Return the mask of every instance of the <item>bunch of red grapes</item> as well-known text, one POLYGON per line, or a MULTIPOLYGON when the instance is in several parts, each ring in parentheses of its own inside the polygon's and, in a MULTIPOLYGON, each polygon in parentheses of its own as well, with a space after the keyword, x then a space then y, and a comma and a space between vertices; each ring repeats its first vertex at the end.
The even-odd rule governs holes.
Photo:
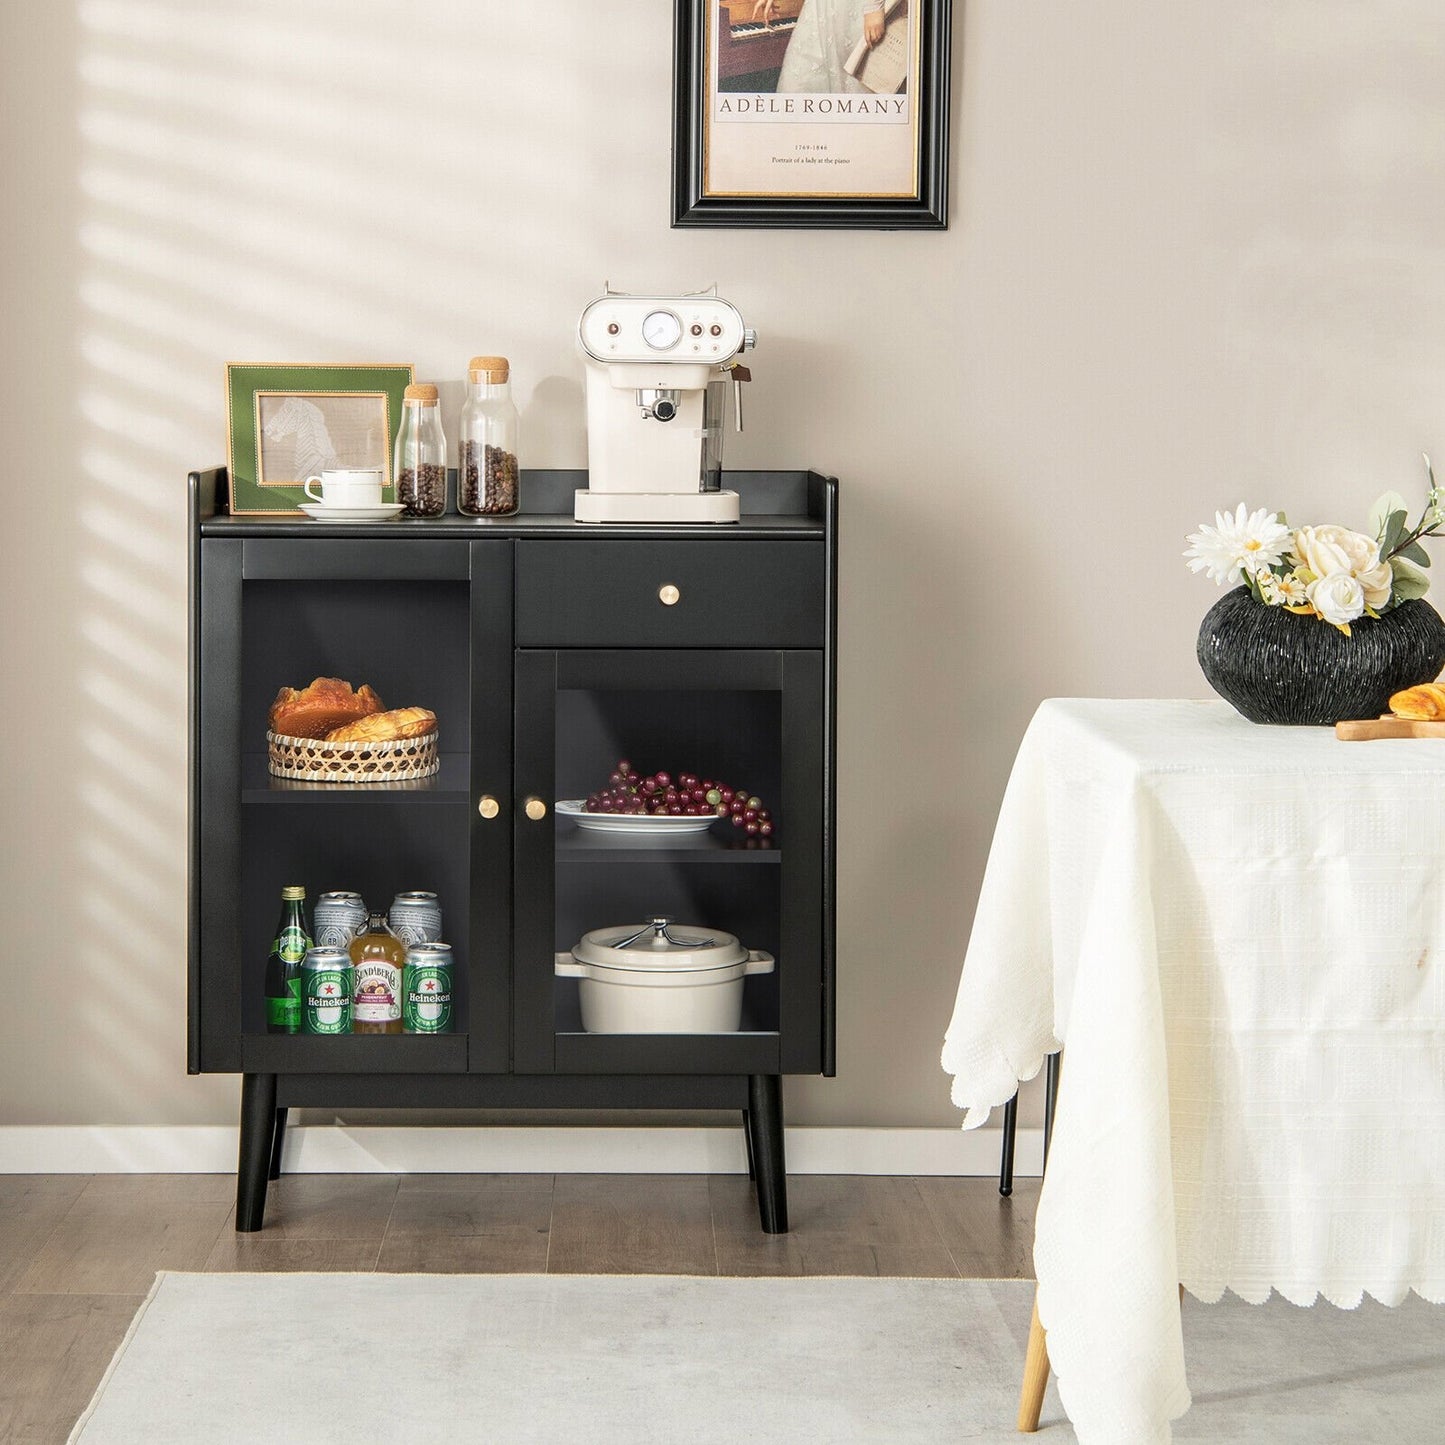
POLYGON ((686 772, 674 778, 664 770, 642 777, 626 758, 618 761, 606 787, 589 795, 584 806, 587 812, 632 815, 711 816, 728 819, 751 838, 772 838, 775 827, 772 816, 760 798, 743 789, 686 772))

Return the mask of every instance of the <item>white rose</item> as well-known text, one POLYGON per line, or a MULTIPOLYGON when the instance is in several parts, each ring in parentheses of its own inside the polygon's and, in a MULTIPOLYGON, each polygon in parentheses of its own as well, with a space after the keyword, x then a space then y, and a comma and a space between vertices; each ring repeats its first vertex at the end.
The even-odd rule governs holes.
POLYGON ((1292 544, 1294 561, 1320 578, 1336 573, 1352 573, 1350 556, 1326 534, 1344 530, 1332 527, 1305 527, 1294 531, 1292 544))
POLYGON ((1388 562, 1378 561, 1374 566, 1357 574, 1363 589, 1366 603, 1369 608, 1377 610, 1387 605, 1390 599, 1393 588, 1393 572, 1388 562))
POLYGON ((1370 537, 1339 526, 1327 525, 1312 529, 1315 541, 1339 549, 1348 560, 1348 570, 1363 581, 1363 574, 1377 566, 1380 561, 1378 543, 1370 537))
POLYGON ((1322 577, 1307 586, 1306 591, 1309 601, 1324 620, 1335 625, 1347 624, 1362 615, 1365 609, 1365 592, 1359 580, 1346 571, 1338 571, 1322 577))

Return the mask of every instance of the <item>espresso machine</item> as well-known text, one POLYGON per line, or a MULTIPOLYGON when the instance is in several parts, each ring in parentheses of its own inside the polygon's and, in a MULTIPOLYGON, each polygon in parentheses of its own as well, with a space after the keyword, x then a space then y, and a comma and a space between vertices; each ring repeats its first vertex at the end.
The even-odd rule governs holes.
POLYGON ((630 296, 608 288, 582 311, 577 336, 586 365, 589 486, 575 492, 574 518, 581 523, 736 523, 740 517, 738 493, 721 489, 721 448, 729 386, 734 391, 736 428, 742 428, 740 384, 751 378, 737 358, 756 341, 735 306, 716 295, 716 290, 673 296, 630 296))

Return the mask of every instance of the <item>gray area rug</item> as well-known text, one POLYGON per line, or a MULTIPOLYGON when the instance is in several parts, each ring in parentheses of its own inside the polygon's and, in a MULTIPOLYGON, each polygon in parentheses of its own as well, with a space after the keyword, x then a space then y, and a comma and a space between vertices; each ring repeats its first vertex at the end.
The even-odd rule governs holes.
MULTIPOLYGON (((162 1274, 70 1440, 85 1445, 210 1445, 214 1442, 488 1442, 493 1445, 689 1442, 1018 1442, 1013 1426, 1033 1291, 1031 1282, 848 1278, 765 1278, 316 1274, 162 1274)), ((1262 1445, 1420 1441, 1445 1439, 1445 1310, 1411 1298, 1400 1309, 1298 1309, 1279 1299, 1257 1308, 1230 1298, 1214 1306, 1185 1301, 1185 1336, 1194 1408, 1175 1426, 1175 1438, 1262 1445)), ((1037 1440, 1073 1441, 1051 1383, 1037 1440)))

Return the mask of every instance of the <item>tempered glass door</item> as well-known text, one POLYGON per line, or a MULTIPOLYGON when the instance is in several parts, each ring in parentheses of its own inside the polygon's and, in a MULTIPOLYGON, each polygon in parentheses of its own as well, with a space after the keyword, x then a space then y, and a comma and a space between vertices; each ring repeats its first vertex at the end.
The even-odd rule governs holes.
POLYGON ((510 942, 506 902, 510 871, 510 830, 477 807, 482 796, 498 796, 497 814, 505 810, 510 784, 510 548, 503 542, 248 539, 207 545, 204 608, 221 608, 228 594, 239 626, 228 645, 234 664, 229 670, 212 637, 203 689, 233 689, 233 697, 203 696, 203 716, 235 719, 207 741, 208 777, 202 799, 225 796, 228 774, 241 803, 231 839, 212 843, 212 858, 230 857, 230 878, 202 892, 208 1018, 231 1017, 244 1072, 448 1072, 509 1066, 510 942), (322 891, 359 892, 370 909, 386 911, 397 892, 436 892, 455 961, 455 1031, 444 1035, 294 1036, 266 1032, 262 979, 283 885, 304 885, 309 913, 322 891), (437 714, 440 768, 429 776, 357 782, 277 777, 268 767, 265 719, 281 687, 302 688, 319 676, 372 686, 387 708, 425 706, 437 714))
POLYGON ((517 653, 516 696, 518 712, 515 935, 515 1060, 519 1072, 776 1074, 788 1069, 817 1070, 820 1056, 822 749, 822 665, 817 652, 776 650, 527 649, 517 653), (582 1000, 587 981, 567 975, 565 957, 586 932, 603 929, 623 930, 657 917, 671 917, 690 937, 727 932, 747 950, 773 958, 773 969, 743 976, 740 1027, 720 1032, 633 1032, 625 1011, 620 1033, 587 1026, 582 1000), (761 804, 772 836, 705 815, 663 832, 651 818, 614 812, 577 817, 590 795, 607 791, 622 761, 641 782, 663 773, 677 792, 684 774, 761 804))

